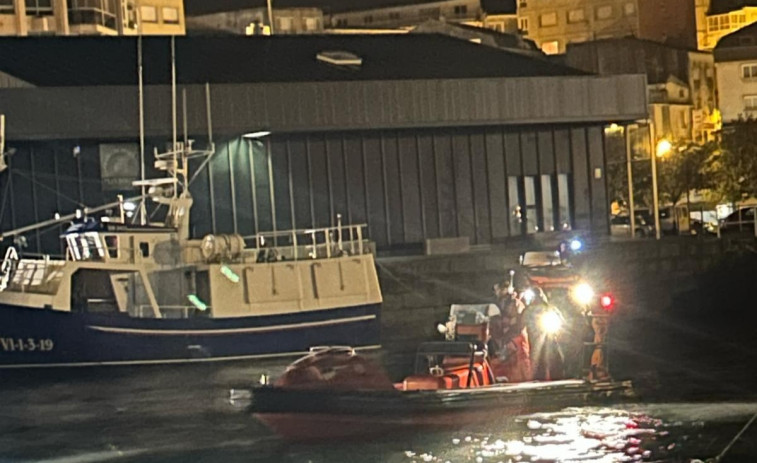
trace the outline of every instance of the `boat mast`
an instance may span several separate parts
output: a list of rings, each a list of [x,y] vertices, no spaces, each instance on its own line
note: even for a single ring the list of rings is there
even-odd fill
[[[143,55],[142,32],[141,17],[138,17],[138,76],[139,98],[139,127],[140,149],[140,179],[142,183],[141,190],[142,199],[139,204],[140,216],[140,225],[146,225],[146,207],[145,200],[146,196],[145,175],[145,152],[144,107],[144,93],[143,70]],[[139,15],[139,8],[137,10]]]
[[[178,155],[177,150],[177,105],[176,82],[176,67],[175,44],[175,35],[171,35],[171,54],[172,90],[172,134],[173,170],[174,185],[173,192],[173,197],[177,198],[177,191],[178,187],[177,176]]]

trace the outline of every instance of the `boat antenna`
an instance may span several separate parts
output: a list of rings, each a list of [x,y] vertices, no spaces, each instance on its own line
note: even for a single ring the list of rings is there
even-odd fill
[[[139,109],[139,132],[140,154],[140,179],[142,184],[141,189],[141,194],[142,198],[139,204],[140,224],[146,226],[146,208],[145,199],[146,195],[145,176],[145,147],[144,108],[144,92],[143,69],[143,41],[141,17],[138,17],[138,65]],[[140,14],[138,8],[137,13]]]
[[[171,92],[172,90],[172,148],[174,164],[175,167],[177,165],[177,106],[176,83],[176,74],[175,35],[171,35],[171,61],[172,83]],[[174,175],[174,184],[176,186],[177,174],[175,168],[173,169]],[[175,198],[177,195],[177,188],[174,185],[173,195]]]

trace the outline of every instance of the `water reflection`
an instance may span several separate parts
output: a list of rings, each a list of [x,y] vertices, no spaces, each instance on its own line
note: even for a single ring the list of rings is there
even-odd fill
[[[685,430],[682,423],[670,424],[644,413],[608,408],[570,408],[557,413],[537,414],[513,419],[503,423],[498,432],[469,433],[452,437],[448,444],[437,447],[432,450],[406,450],[407,461],[420,462],[582,462],[604,463],[646,461],[667,461],[680,457],[678,441],[684,443],[701,424],[689,423]]]

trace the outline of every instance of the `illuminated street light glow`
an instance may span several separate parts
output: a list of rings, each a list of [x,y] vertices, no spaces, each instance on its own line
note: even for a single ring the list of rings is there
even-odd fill
[[[134,202],[133,202],[128,201],[123,203],[123,210],[127,212],[132,212],[136,210],[137,206]]]
[[[657,143],[656,152],[656,156],[661,158],[669,154],[672,150],[673,146],[670,141],[666,139],[662,139]]]
[[[570,242],[570,249],[573,251],[578,251],[582,249],[583,245],[583,244],[580,240],[576,239],[575,239]]]

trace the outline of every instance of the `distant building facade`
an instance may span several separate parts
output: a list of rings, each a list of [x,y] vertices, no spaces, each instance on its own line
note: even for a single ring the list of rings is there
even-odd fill
[[[235,34],[254,35],[271,35],[271,26],[267,8],[246,9],[187,17],[187,26],[190,32],[194,30],[206,31],[210,30],[226,32]],[[322,10],[318,8],[278,8],[272,10],[273,24],[273,33],[278,34],[313,34],[324,33],[324,15]]]
[[[135,35],[141,33],[147,35],[185,35],[185,20],[183,0],[0,0],[0,35],[7,36],[50,35]]]
[[[430,20],[443,21],[450,23],[462,24],[489,29],[503,33],[518,33],[516,0],[434,0],[371,9],[351,10],[335,13],[330,16],[328,27],[332,29],[409,29]]]
[[[566,64],[585,71],[605,75],[633,73],[643,73],[647,75],[649,98],[649,115],[654,122],[657,139],[665,138],[682,141],[705,141],[710,139],[717,126],[715,70],[712,53],[667,46],[656,42],[631,38],[601,40],[569,45],[565,58]]]
[[[544,57],[544,55],[533,42],[524,38],[520,34],[510,33],[502,33],[497,30],[461,24],[449,23],[445,21],[433,20],[429,20],[412,29],[410,33],[440,34],[484,45],[537,57]]]
[[[600,39],[632,36],[687,48],[696,48],[695,6],[692,0],[518,0],[518,17],[519,27],[523,34],[537,43],[546,54],[564,53],[568,44],[585,42]]]
[[[757,21],[757,0],[696,0],[697,39],[699,50],[712,50],[721,38],[744,27]]]
[[[757,117],[757,23],[722,38],[714,50],[714,54],[718,79],[718,102],[724,124],[740,119],[753,118]]]

